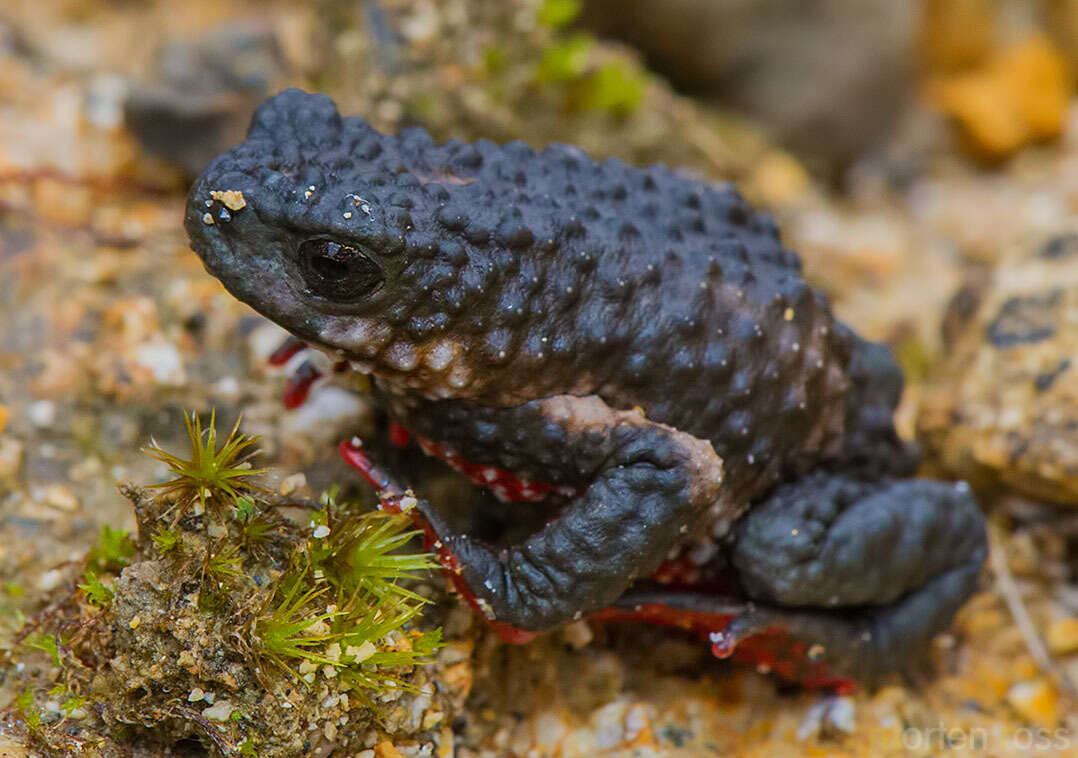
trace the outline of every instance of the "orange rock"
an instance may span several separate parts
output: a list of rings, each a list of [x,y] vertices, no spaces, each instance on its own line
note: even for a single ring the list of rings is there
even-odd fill
[[[1078,617],[1069,617],[1056,620],[1047,628],[1045,638],[1050,649],[1054,654],[1065,655],[1078,651]]]
[[[49,178],[42,178],[35,182],[33,191],[35,208],[44,219],[68,226],[77,227],[88,225],[93,209],[93,198],[91,190],[87,185],[74,182],[64,182]]]
[[[978,156],[990,159],[1001,159],[1029,143],[1058,136],[1063,130],[1066,112],[1072,91],[1072,85],[1064,55],[1045,35],[1035,35],[1002,51],[972,73],[938,78],[929,82],[926,94],[941,110],[956,120],[969,146]]]
[[[403,758],[401,754],[390,741],[384,741],[375,746],[374,751],[376,758]]]
[[[1025,720],[1048,729],[1055,727],[1061,715],[1059,693],[1055,686],[1044,677],[1016,683],[1008,692],[1007,699],[1009,703]]]
[[[463,696],[470,692],[474,681],[474,676],[472,666],[468,660],[446,667],[443,675],[443,679],[450,689],[455,694]]]
[[[0,405],[0,432],[2,432],[6,426],[10,418],[10,409],[4,405]]]
[[[951,71],[980,63],[989,56],[996,34],[996,0],[922,0],[923,9],[920,36],[921,53],[929,69],[933,71]]]

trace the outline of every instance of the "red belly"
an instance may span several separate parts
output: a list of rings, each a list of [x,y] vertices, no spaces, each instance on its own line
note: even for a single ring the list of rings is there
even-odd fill
[[[549,484],[544,482],[536,482],[521,478],[512,472],[489,465],[472,463],[464,459],[455,450],[428,438],[418,434],[414,437],[425,454],[443,460],[454,469],[478,485],[488,488],[502,502],[540,502],[552,493],[572,498],[578,492],[576,488]],[[408,444],[412,435],[409,431],[394,423],[390,425],[390,439],[396,446],[403,447]]]

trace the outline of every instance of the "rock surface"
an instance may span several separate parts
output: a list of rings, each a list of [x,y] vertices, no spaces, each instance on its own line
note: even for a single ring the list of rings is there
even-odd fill
[[[927,390],[919,429],[946,468],[960,475],[985,484],[999,483],[1034,498],[1078,506],[1078,229],[1059,233],[1015,252],[996,267],[985,284],[962,290],[953,300],[948,322],[949,356],[936,383]]]
[[[679,86],[741,110],[765,125],[781,144],[841,166],[891,136],[898,116],[909,107],[914,91],[916,4],[883,0],[831,0],[809,3],[787,0],[587,0],[584,21],[600,33],[629,42],[646,53],[649,63]]]

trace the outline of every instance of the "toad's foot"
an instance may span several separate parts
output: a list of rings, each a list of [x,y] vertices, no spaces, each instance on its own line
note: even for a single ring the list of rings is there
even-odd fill
[[[929,645],[934,636],[945,629],[964,600],[974,591],[987,550],[983,517],[967,486],[924,480],[888,480],[865,482],[822,471],[781,487],[743,516],[737,524],[730,556],[743,590],[739,593],[704,591],[696,588],[638,584],[598,617],[609,620],[641,620],[686,629],[708,639],[716,656],[747,661],[808,686],[848,691],[856,680],[872,687],[894,671],[917,677],[927,669]]]

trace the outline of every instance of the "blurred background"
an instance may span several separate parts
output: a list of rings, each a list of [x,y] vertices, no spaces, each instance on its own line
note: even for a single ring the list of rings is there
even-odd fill
[[[923,690],[896,686],[828,711],[751,673],[717,673],[693,651],[659,635],[663,664],[615,655],[619,638],[557,637],[518,654],[462,655],[468,699],[457,732],[463,755],[658,755],[795,754],[817,739],[835,755],[921,754],[898,739],[904,725],[945,723],[966,729],[1066,731],[1072,755],[1078,751],[1072,681],[1078,674],[1078,584],[1075,579],[1078,474],[1078,0],[156,0],[4,0],[0,5],[0,581],[0,633],[73,580],[65,566],[92,545],[104,524],[131,528],[133,519],[114,482],[160,478],[161,469],[137,451],[152,434],[166,446],[182,437],[181,408],[215,409],[228,424],[242,411],[247,431],[263,435],[268,461],[313,491],[350,477],[329,453],[361,408],[337,389],[322,387],[302,409],[285,414],[278,399],[283,378],[265,366],[282,333],[228,296],[189,250],[180,223],[186,184],[209,160],[241,139],[254,106],[286,85],[321,91],[386,132],[418,124],[439,138],[567,142],[636,164],[661,162],[700,179],[735,182],[753,203],[772,212],[813,282],[829,292],[840,316],[862,333],[894,347],[910,383],[898,418],[904,435],[921,439],[933,474],[972,480],[992,518],[994,559],[985,586],[937,652],[944,674]],[[10,702],[14,675],[0,675],[0,709]],[[1001,739],[992,754],[1017,754],[1020,744]]]

